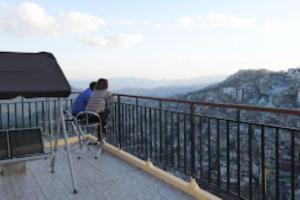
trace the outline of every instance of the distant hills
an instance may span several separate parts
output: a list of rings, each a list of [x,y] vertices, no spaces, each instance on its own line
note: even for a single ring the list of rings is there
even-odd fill
[[[241,70],[227,77],[223,76],[209,76],[190,79],[174,80],[156,80],[132,78],[115,78],[109,80],[110,87],[113,92],[126,94],[137,95],[163,97],[171,97],[192,100],[197,100],[213,102],[229,103],[248,104],[267,107],[296,108],[300,108],[300,68],[292,68],[285,71],[272,71],[264,69],[254,70]],[[79,90],[74,88],[86,88],[90,81],[70,81],[75,90]]]
[[[109,79],[109,86],[112,91],[118,93],[122,93],[139,95],[156,96],[160,96],[164,97],[168,96],[172,96],[176,94],[183,94],[192,91],[198,90],[209,85],[216,83],[225,79],[226,75],[217,75],[213,76],[205,76],[189,79],[167,80],[161,79],[162,80],[149,79],[133,78],[129,77],[121,78],[115,78]],[[80,89],[86,88],[92,80],[80,81],[72,80],[70,81],[74,91],[78,91]]]
[[[147,96],[162,97],[168,97],[181,94],[184,94],[189,92],[198,90],[205,87],[209,85],[210,84],[205,84],[201,85],[181,86],[177,86],[163,87],[159,87],[151,89],[143,88],[125,88],[118,90],[114,91],[117,93],[135,95]]]

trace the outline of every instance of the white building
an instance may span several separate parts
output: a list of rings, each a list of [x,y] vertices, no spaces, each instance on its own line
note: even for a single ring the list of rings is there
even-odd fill
[[[224,95],[228,95],[229,96],[233,99],[237,100],[238,101],[242,101],[243,97],[243,90],[239,88],[229,87],[226,87],[222,88],[222,91]]]
[[[297,93],[297,104],[300,105],[300,88]]]
[[[299,79],[300,77],[300,68],[290,68],[292,69],[288,69],[287,74],[288,72],[288,77],[292,79]]]

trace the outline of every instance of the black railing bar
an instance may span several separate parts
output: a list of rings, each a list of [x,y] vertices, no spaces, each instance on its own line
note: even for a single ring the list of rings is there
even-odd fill
[[[208,173],[209,171],[208,176],[208,180],[209,184],[211,181],[211,173],[212,169],[211,168],[211,118],[207,118],[207,125],[208,123],[207,127],[208,141]]]
[[[230,191],[230,148],[229,150],[230,146],[230,125],[229,121],[226,121],[226,155],[227,171],[227,190]]]
[[[124,115],[125,113],[125,108],[124,110],[125,105],[123,104],[121,104],[121,109],[120,107],[121,111],[121,128],[122,126],[121,131],[121,141],[122,147],[124,147],[125,149],[126,145],[126,137],[125,139],[126,134],[126,130],[124,130],[125,126],[124,127],[125,121]]]
[[[118,104],[117,109],[119,110],[115,113],[119,113],[117,114],[118,118],[117,120],[118,124],[118,146],[121,150],[122,148],[122,140],[121,136],[122,138],[121,133],[121,112],[120,114],[121,110],[120,105],[121,107],[120,97],[118,97],[117,104]]]
[[[175,160],[174,155],[175,154],[174,149],[175,134],[174,131],[175,133],[174,128],[174,115],[175,114],[171,113],[171,123],[170,121],[171,125],[171,135],[170,133],[171,137],[171,158],[173,166],[175,164]]]
[[[128,143],[128,133],[129,135],[128,128],[128,118],[127,113],[128,115],[127,108],[128,105],[122,105],[123,113],[123,120],[122,120],[125,125],[123,128],[124,132],[123,131],[124,144],[125,146],[129,146]]]
[[[291,200],[295,200],[295,191],[296,187],[295,189],[296,184],[295,181],[296,183],[295,169],[296,171],[295,166],[295,135],[293,130],[291,133]]]
[[[136,98],[137,97],[141,99],[155,100],[160,101],[167,102],[180,103],[189,104],[193,104],[203,106],[207,106],[223,108],[237,109],[251,111],[265,112],[269,112],[281,114],[298,115],[300,115],[300,110],[292,109],[271,108],[267,107],[262,107],[250,105],[240,104],[219,103],[215,103],[202,101],[196,101],[186,100],[167,98],[163,98],[144,96],[131,95],[123,94],[113,94],[117,96]]]
[[[148,136],[149,138],[148,134],[147,115],[147,109],[145,106],[144,111],[144,119],[143,123],[144,121],[144,126],[145,140],[145,148],[146,152],[145,152],[148,159]]]
[[[17,105],[18,104],[14,103],[14,109],[15,113],[14,111],[15,119],[15,126],[18,127],[18,122],[17,109]]]
[[[217,184],[219,188],[221,184],[221,176],[220,161],[220,152],[221,154],[220,149],[220,122],[219,120],[215,121],[217,122],[217,138],[216,144],[217,148],[216,146],[217,151],[216,149],[217,155]]]
[[[150,145],[150,158],[152,158],[153,152],[153,129],[152,122],[153,124],[152,117],[153,119],[152,114],[152,110],[154,109],[150,108],[148,113],[149,121],[149,129]]]
[[[191,159],[190,163],[191,167],[191,176],[194,177],[195,175],[196,163],[195,146],[195,130],[196,132],[195,125],[195,119],[194,114],[195,110],[195,106],[194,104],[190,104],[190,134],[191,148],[190,146]]]
[[[169,147],[168,134],[169,130],[168,132],[168,115],[166,110],[164,113],[164,126],[165,144],[164,142],[165,148],[165,158],[166,162],[169,162],[169,151],[168,153],[169,148],[167,147]]]
[[[155,156],[154,156],[157,161],[158,159],[158,148],[157,150],[158,146],[157,148],[158,138],[158,132],[157,128],[158,130],[157,121],[157,110],[154,110],[154,142],[155,140],[154,146],[154,150]]]
[[[203,135],[202,128],[203,128],[202,125],[202,119],[200,116],[199,121],[199,142],[200,150],[199,154],[200,170],[200,177],[203,178],[203,140],[202,133]]]
[[[11,106],[7,105],[7,123],[9,129],[10,127],[10,107]]]
[[[249,199],[252,200],[252,128],[251,124],[249,124],[248,129],[248,150],[249,164],[248,162],[249,172]]]
[[[266,198],[265,183],[265,128],[263,125],[261,128],[261,158],[261,186],[262,200],[264,200]],[[278,160],[278,157],[275,158]],[[277,128],[276,130],[278,130]]]
[[[180,157],[181,159],[180,152],[180,116],[177,112],[176,117],[176,128],[177,132],[176,130],[177,136],[177,167],[180,168],[180,159],[181,161]]]
[[[163,132],[162,121],[162,108],[161,110],[162,106],[162,102],[160,100],[159,103],[159,128],[160,144],[160,161],[162,161],[163,145],[163,137],[162,130]]]
[[[144,143],[143,145],[144,141],[143,143],[144,137],[144,130],[143,123],[144,125],[143,120],[143,110],[141,106],[140,111],[140,117],[139,115],[140,119],[140,143],[141,147],[140,148],[142,153],[144,154]]]
[[[0,129],[4,128],[3,127],[2,122],[2,105],[0,103]]]
[[[237,164],[237,193],[239,197],[241,193],[241,163],[240,156],[241,158],[240,152],[241,154],[240,147],[240,133],[241,135],[240,128],[241,112],[238,108],[236,117],[237,125],[237,132],[236,136],[237,146],[237,160],[236,158]]]
[[[38,105],[36,101],[34,104],[35,112],[36,126],[39,126],[39,121],[38,123],[39,119],[38,110]]]
[[[290,131],[300,132],[300,129],[287,127],[275,125],[276,124],[268,124],[256,122],[246,121],[241,120],[241,121],[236,120],[227,118],[223,118],[209,115],[195,114],[193,114],[194,117],[198,117],[209,118],[213,120],[220,120],[233,122],[237,123],[237,122],[245,124],[251,124],[255,126],[264,126],[267,128],[277,128],[285,130]],[[166,109],[160,109],[165,112],[166,111],[172,113],[176,113],[184,115],[191,115],[190,113],[186,112],[175,111]],[[137,107],[141,107],[143,108],[146,106],[142,106],[140,105]],[[154,108],[152,109],[161,110],[158,108]]]
[[[183,145],[184,153],[183,151],[184,155],[184,170],[186,175],[187,171],[187,133],[186,118],[187,115],[183,115],[183,137],[184,147]]]
[[[136,106],[132,105],[130,107],[130,120],[131,118],[130,127],[131,127],[130,130],[130,136],[131,134],[130,138],[131,142],[130,143],[131,148],[129,149],[133,150],[134,149],[135,137],[134,138],[135,132],[135,125],[134,120],[135,122],[135,117],[134,110],[135,112],[135,107]]]

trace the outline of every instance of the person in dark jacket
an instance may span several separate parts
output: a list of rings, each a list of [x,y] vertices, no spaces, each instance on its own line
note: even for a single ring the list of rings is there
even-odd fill
[[[96,84],[96,82],[91,82],[89,88],[86,89],[79,94],[75,100],[72,106],[72,115],[75,116],[80,112],[85,110],[88,103],[91,95],[93,91]]]

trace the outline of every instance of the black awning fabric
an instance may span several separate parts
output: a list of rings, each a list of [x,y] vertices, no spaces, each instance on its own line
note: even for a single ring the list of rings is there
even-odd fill
[[[45,52],[37,53],[27,53],[5,52],[0,52],[0,99],[10,99],[14,98],[18,96],[22,96],[27,98],[40,97],[68,97],[71,92],[71,88],[66,78],[56,60],[53,54]]]

